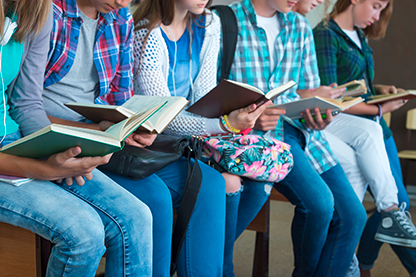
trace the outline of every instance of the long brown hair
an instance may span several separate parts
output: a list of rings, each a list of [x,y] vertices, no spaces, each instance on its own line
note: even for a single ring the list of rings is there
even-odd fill
[[[380,0],[383,1],[387,1],[388,3],[386,7],[381,11],[379,20],[375,22],[370,26],[364,29],[363,30],[366,37],[372,39],[379,39],[384,37],[386,32],[387,27],[391,17],[393,9],[393,0]],[[330,18],[333,18],[347,9],[351,4],[351,0],[338,0],[334,5],[332,12],[329,15]]]
[[[22,42],[28,33],[38,34],[43,27],[47,20],[51,6],[51,0],[0,0],[0,34],[3,34],[5,17],[7,15],[15,13],[18,18],[18,26],[13,36],[13,39],[18,42]]]

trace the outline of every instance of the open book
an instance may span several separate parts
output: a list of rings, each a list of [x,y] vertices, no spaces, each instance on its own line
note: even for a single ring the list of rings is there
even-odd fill
[[[132,116],[108,128],[105,132],[97,130],[76,127],[57,124],[52,124],[40,130],[5,146],[1,149],[1,153],[32,158],[44,158],[56,153],[64,151],[71,147],[80,146],[82,151],[79,157],[92,156],[102,156],[122,149],[124,145],[124,139],[137,129],[145,121],[166,103],[160,103],[157,105],[153,105],[146,108]]]
[[[338,100],[314,96],[315,97],[306,98],[291,102],[270,106],[267,108],[275,108],[284,109],[287,113],[284,115],[292,119],[298,119],[303,117],[299,114],[307,109],[310,110],[312,115],[314,115],[314,109],[317,108],[320,110],[321,114],[325,114],[327,109],[331,110],[332,114],[334,115],[351,107],[359,103],[364,101],[364,99],[360,97],[354,98],[351,100],[340,99]]]
[[[250,85],[229,80],[224,80],[207,94],[186,110],[186,111],[209,118],[217,118],[223,115],[228,114],[232,111],[249,106],[251,104],[255,103],[259,106],[269,100],[273,100],[287,90],[297,84],[293,80],[272,90],[265,94],[261,90]]]
[[[82,115],[86,118],[97,123],[103,120],[107,120],[116,123],[132,116],[143,108],[152,105],[163,102],[167,103],[150,118],[142,124],[142,128],[146,129],[153,134],[160,134],[168,125],[180,112],[187,105],[189,101],[183,97],[167,97],[151,96],[135,95],[121,106],[77,103],[70,103],[64,104],[68,107]]]
[[[346,96],[350,97],[353,96],[357,96],[362,95],[367,93],[367,87],[364,79],[360,79],[362,80],[354,80],[352,81],[339,86],[336,88],[346,88],[342,95],[345,97]]]
[[[394,94],[381,95],[377,95],[370,97],[369,96],[369,101],[365,102],[368,104],[377,104],[392,100],[397,100],[401,99],[404,100],[414,98],[416,97],[416,90],[408,90]]]
[[[20,177],[5,175],[0,174],[0,182],[4,182],[10,184],[14,186],[19,186],[25,183],[32,181],[34,179],[28,178]]]

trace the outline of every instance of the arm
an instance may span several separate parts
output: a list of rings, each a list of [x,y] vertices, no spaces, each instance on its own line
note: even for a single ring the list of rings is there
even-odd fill
[[[43,108],[43,101],[42,99],[44,75],[50,39],[50,33],[52,26],[52,8],[48,20],[41,32],[35,37],[30,36],[26,39],[24,48],[27,52],[23,58],[19,74],[9,87],[10,105],[11,106],[10,113],[12,117],[19,125],[23,135],[27,135],[36,131],[50,124],[50,122]]]
[[[80,147],[75,147],[67,150],[67,151],[53,155],[46,160],[39,160],[8,155],[0,152],[0,173],[7,175],[24,177],[42,180],[61,180],[65,178],[68,185],[72,185],[72,177],[76,180],[78,185],[84,185],[83,175],[88,180],[92,180],[92,175],[91,171],[97,166],[108,162],[112,154],[102,157],[95,157],[75,158],[75,156],[81,153]]]

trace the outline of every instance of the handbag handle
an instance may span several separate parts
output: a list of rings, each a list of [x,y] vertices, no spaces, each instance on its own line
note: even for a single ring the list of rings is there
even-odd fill
[[[182,246],[186,235],[187,228],[195,206],[202,182],[202,172],[198,162],[202,152],[202,140],[195,138],[190,140],[191,142],[191,147],[188,147],[186,155],[188,166],[187,177],[180,205],[177,211],[177,216],[173,234],[172,247],[172,253],[171,268],[170,272],[171,276],[176,272],[179,255]],[[191,158],[194,158],[194,166],[191,165]]]

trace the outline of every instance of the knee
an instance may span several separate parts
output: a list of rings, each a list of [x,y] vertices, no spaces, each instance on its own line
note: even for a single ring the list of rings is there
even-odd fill
[[[105,251],[105,233],[103,224],[98,215],[88,214],[82,215],[78,213],[77,215],[63,224],[67,226],[61,226],[64,231],[60,233],[57,233],[51,237],[52,242],[56,244],[56,247],[65,253],[79,255],[90,253],[100,253],[101,256]]]
[[[223,173],[222,175],[224,178],[226,185],[226,191],[227,195],[237,193],[241,191],[241,180],[239,176],[234,175],[227,173]]]
[[[375,121],[364,119],[366,120],[362,120],[361,130],[360,135],[361,139],[364,140],[374,141],[379,140],[383,138],[383,131],[381,125],[375,122]]]
[[[316,199],[315,197],[315,201],[311,203],[305,207],[305,213],[308,218],[312,219],[318,223],[326,224],[331,221],[334,211],[334,199],[332,194],[328,194],[324,199],[324,201],[322,198]]]

